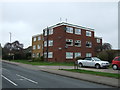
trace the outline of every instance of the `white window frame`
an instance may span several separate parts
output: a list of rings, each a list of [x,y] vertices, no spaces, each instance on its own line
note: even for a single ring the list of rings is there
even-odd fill
[[[34,37],[33,39],[34,43],[36,41],[36,37]]]
[[[92,36],[92,32],[90,31],[86,31],[86,36],[87,36],[91,37]]]
[[[75,52],[74,55],[75,58],[80,57],[81,57],[81,53],[79,52]]]
[[[47,58],[47,52],[44,52],[44,58]]]
[[[73,42],[78,43],[80,44],[80,45],[74,45],[77,47],[81,47],[81,43],[81,40],[76,40]]]
[[[53,28],[50,28],[49,31],[49,35],[52,35],[53,33]]]
[[[73,27],[66,27],[66,32],[69,33],[73,33]]]
[[[37,49],[36,48],[36,45],[33,45],[33,50]]]
[[[32,55],[33,59],[35,57],[35,53],[33,53]]]
[[[66,43],[67,46],[73,46],[73,39],[66,39],[66,42],[71,42],[71,44],[68,44]]]
[[[73,52],[66,52],[66,59],[73,59]],[[70,55],[70,56],[69,57],[69,55]]]
[[[44,32],[44,36],[47,36],[47,29],[45,29]]]
[[[53,58],[53,52],[48,52],[48,58]]]
[[[41,45],[37,45],[37,49],[40,49],[41,47]]]
[[[92,53],[86,53],[86,57],[92,57]]]
[[[88,41],[86,41],[86,46],[87,48],[91,48],[92,46],[92,42]],[[91,46],[87,46],[87,42],[88,44]]]
[[[96,40],[98,44],[99,43],[100,43],[101,40],[97,38]]]
[[[49,46],[53,46],[53,40],[49,40],[48,43]]]
[[[38,41],[42,39],[40,38],[42,37],[38,36]]]
[[[44,47],[47,47],[47,41],[44,41]]]
[[[75,34],[80,35],[81,35],[81,29],[75,28]]]

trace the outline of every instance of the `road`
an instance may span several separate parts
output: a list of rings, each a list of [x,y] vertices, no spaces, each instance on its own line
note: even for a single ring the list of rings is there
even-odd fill
[[[33,70],[29,69],[16,65],[3,62],[2,65],[2,88],[112,88],[112,87],[104,85],[94,83],[80,80],[75,79],[71,78],[58,75],[52,74],[38,70]]]

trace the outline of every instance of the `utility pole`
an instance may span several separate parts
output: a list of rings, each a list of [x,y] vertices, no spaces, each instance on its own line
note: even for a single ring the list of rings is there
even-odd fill
[[[48,61],[48,54],[49,50],[48,52],[49,42],[49,28],[47,26],[47,48],[46,53],[47,51],[46,61]]]

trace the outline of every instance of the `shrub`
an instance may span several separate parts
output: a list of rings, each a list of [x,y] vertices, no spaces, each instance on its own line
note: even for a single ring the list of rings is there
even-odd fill
[[[44,57],[42,56],[40,57],[33,58],[31,59],[35,62],[40,61],[44,61]]]

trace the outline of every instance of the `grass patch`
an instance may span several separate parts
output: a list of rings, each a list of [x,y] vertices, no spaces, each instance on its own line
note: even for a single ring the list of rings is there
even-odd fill
[[[109,73],[103,72],[99,72],[87,70],[75,69],[61,69],[61,70],[75,72],[82,73],[89,74],[102,76],[115,78],[119,79],[120,78],[120,74],[114,73]]]
[[[74,64],[74,62],[50,62],[38,61],[32,62],[34,61],[22,60],[11,60],[12,62],[16,62],[21,63],[35,65],[47,65],[54,66],[52,65],[56,66],[60,65],[61,66],[73,66]]]

